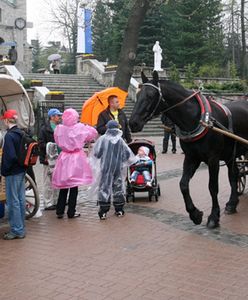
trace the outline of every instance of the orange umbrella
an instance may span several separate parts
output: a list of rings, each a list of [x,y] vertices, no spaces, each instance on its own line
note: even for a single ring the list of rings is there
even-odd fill
[[[97,92],[84,103],[82,109],[81,118],[81,122],[89,125],[94,126],[97,124],[98,116],[100,113],[108,107],[108,97],[111,95],[117,96],[119,100],[120,104],[120,108],[123,108],[125,105],[125,101],[128,93],[116,87],[112,87],[103,90],[99,92]]]

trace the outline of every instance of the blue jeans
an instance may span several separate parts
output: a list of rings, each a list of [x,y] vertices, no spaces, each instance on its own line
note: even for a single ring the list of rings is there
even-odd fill
[[[6,198],[8,210],[8,216],[10,227],[10,232],[18,236],[25,235],[25,204],[26,206],[25,197],[25,173],[21,173],[14,175],[6,176],[5,181],[6,179]]]
[[[136,180],[139,174],[142,174],[145,180],[145,182],[147,182],[151,181],[151,176],[149,171],[145,170],[140,172],[136,170],[131,174],[131,180],[137,181]]]

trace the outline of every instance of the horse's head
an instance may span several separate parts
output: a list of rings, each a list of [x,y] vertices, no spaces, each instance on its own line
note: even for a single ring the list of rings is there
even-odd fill
[[[154,71],[152,80],[150,82],[143,72],[141,74],[143,84],[142,84],[140,89],[137,94],[137,100],[134,106],[129,122],[130,127],[133,132],[137,132],[142,130],[146,122],[154,116],[159,115],[157,112],[158,108],[158,103],[161,96],[160,90],[158,86],[159,80],[157,71]]]

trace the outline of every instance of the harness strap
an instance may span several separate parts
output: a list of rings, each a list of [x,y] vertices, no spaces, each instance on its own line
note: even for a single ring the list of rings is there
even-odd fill
[[[168,112],[168,111],[173,109],[183,104],[195,96],[200,93],[200,89],[199,91],[197,91],[190,95],[186,98],[180,102],[175,104],[176,105],[174,105],[163,111],[161,112],[165,113]]]
[[[176,133],[178,137],[182,140],[186,142],[193,142],[200,139],[201,138],[207,134],[208,130],[208,128],[203,126],[200,121],[208,123],[211,116],[212,110],[208,100],[201,94],[200,96],[198,91],[195,95],[201,109],[201,120],[200,118],[199,124],[194,130],[190,131],[191,132],[181,130],[177,125],[175,125],[176,129]]]
[[[159,101],[157,103],[150,116],[145,120],[146,122],[149,121],[155,117],[156,117],[155,115],[156,111],[159,106],[161,102],[165,102],[165,98],[164,100],[160,86],[160,83],[158,83],[158,86],[155,85],[151,83],[145,83],[142,85],[149,86],[150,86],[156,89],[159,93]]]
[[[221,109],[227,117],[228,119],[228,130],[233,133],[233,123],[232,114],[228,107],[223,104],[217,102],[217,101],[214,100],[210,100]],[[218,126],[223,129],[222,127],[224,127],[226,129],[221,123],[221,127],[219,122],[218,122],[219,124],[217,124],[217,120],[215,120],[215,122]]]

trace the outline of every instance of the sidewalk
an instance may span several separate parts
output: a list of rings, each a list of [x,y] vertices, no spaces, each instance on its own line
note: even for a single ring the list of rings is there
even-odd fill
[[[127,204],[125,218],[116,218],[112,209],[105,221],[98,220],[96,204],[81,190],[79,199],[81,203],[79,207],[82,214],[80,218],[70,220],[66,218],[60,220],[56,218],[54,210],[45,212],[41,218],[27,221],[27,237],[23,240],[6,241],[0,240],[1,259],[0,264],[1,300],[65,300],[138,299],[152,300],[179,299],[191,300],[208,299],[248,299],[247,277],[248,273],[248,195],[241,196],[238,214],[231,216],[224,215],[223,210],[230,191],[225,168],[221,168],[219,197],[221,209],[221,228],[211,231],[207,230],[205,224],[211,208],[211,202],[208,190],[208,171],[204,167],[198,171],[191,183],[191,193],[197,207],[204,211],[203,225],[196,226],[190,221],[184,207],[183,199],[179,189],[180,174],[184,156],[178,148],[177,154],[160,154],[162,138],[156,138],[157,160],[161,196],[158,202],[147,202],[147,194],[138,194],[136,202]],[[0,228],[1,236],[6,228]]]

